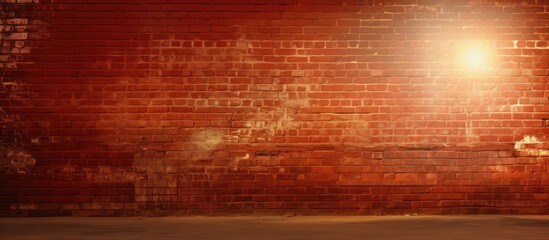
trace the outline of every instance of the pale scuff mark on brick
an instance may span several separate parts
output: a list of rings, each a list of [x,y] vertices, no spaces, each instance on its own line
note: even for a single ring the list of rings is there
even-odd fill
[[[223,131],[214,129],[207,129],[205,130],[200,130],[191,136],[191,142],[195,144],[198,149],[204,150],[208,151],[213,150],[221,143],[222,143],[224,135],[225,135]]]
[[[36,164],[35,158],[27,151],[21,148],[13,146],[0,146],[0,172],[13,173],[23,174],[29,172],[29,166],[32,166]]]
[[[239,166],[239,161],[244,160],[248,160],[250,159],[250,155],[247,153],[245,153],[244,156],[240,157],[241,156],[236,156],[234,159],[234,163],[233,168],[234,170],[238,170]]]
[[[274,84],[276,87],[282,89],[278,94],[279,105],[272,108],[266,108],[270,111],[263,112],[259,111],[255,113],[251,120],[253,123],[248,129],[250,134],[254,132],[259,134],[251,135],[251,137],[255,143],[268,142],[272,141],[274,137],[287,135],[290,131],[298,129],[302,127],[302,122],[296,120],[296,116],[300,113],[301,108],[310,106],[310,100],[305,95],[306,90],[298,91],[292,90],[297,86],[281,85]],[[264,101],[268,101],[271,99],[264,99]],[[308,89],[305,85],[304,89]]]
[[[276,130],[291,129],[300,128],[300,123],[295,121],[295,115],[299,113],[299,108],[310,106],[309,100],[305,98],[290,98],[288,93],[282,93],[280,98],[283,102],[281,107],[277,110],[281,117],[276,123],[276,129],[272,129],[276,132]]]
[[[465,130],[468,144],[469,143],[477,143],[478,141],[478,136],[473,133],[473,123],[471,120],[467,120],[466,123],[466,128]]]

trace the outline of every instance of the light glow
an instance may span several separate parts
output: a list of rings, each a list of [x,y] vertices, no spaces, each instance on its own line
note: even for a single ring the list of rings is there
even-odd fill
[[[467,66],[474,69],[482,69],[487,67],[487,65],[486,52],[482,50],[484,49],[478,48],[470,48],[466,50],[464,57],[464,61],[465,61]]]
[[[468,64],[473,67],[478,66],[486,65],[486,57],[484,53],[481,49],[469,49],[466,56]]]

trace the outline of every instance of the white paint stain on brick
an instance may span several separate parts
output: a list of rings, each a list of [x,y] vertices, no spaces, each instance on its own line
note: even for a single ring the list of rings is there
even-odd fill
[[[530,135],[532,136],[528,135],[526,136],[524,136],[524,138],[522,140],[515,142],[515,146],[513,147],[517,150],[519,150],[521,149],[523,144],[538,144],[543,143],[537,139],[536,136]]]
[[[528,155],[528,156],[545,157],[549,156],[549,150],[547,147],[547,143],[545,138],[541,139],[535,136],[531,135],[532,136],[528,135],[521,140],[516,142],[514,146],[516,150]],[[527,144],[530,145],[535,145],[533,146],[522,146]]]

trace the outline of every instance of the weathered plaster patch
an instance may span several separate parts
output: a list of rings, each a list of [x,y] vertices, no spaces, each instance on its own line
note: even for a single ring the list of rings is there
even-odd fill
[[[28,172],[28,167],[36,164],[36,160],[30,153],[23,149],[17,147],[9,146],[0,146],[0,172],[13,173],[17,173],[22,174]]]
[[[191,142],[195,143],[198,149],[203,150],[208,150],[206,151],[214,150],[223,140],[224,135],[225,135],[223,131],[214,129],[207,129],[205,130],[200,130],[191,136]]]

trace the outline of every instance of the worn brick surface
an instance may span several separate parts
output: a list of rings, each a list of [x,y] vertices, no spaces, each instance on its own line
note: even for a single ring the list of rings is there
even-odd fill
[[[185,1],[121,0],[0,0],[0,49],[0,216],[105,215],[277,214],[549,214],[549,1],[540,0],[509,1],[345,0],[189,0]],[[462,58],[471,49],[483,49],[486,55],[482,65]]]

